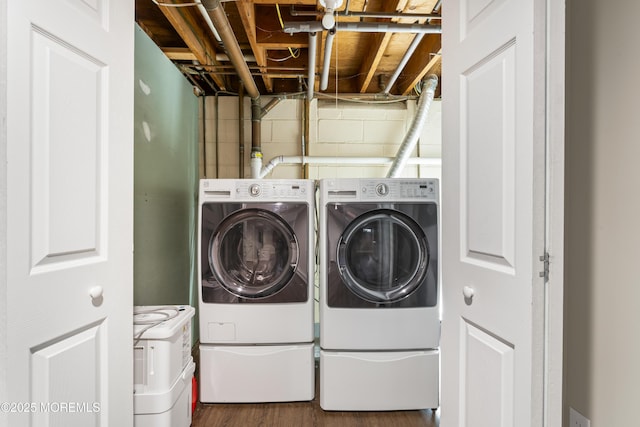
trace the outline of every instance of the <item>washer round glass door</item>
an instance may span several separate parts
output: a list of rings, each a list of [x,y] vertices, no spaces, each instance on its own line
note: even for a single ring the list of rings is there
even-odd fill
[[[271,212],[261,209],[244,209],[235,212],[224,219],[211,237],[209,245],[209,261],[212,272],[222,287],[238,297],[255,299],[271,296],[283,289],[294,275],[298,263],[299,247],[295,234],[291,227],[278,216]]]
[[[360,298],[373,303],[391,303],[399,301],[413,293],[420,285],[426,276],[429,263],[429,245],[424,232],[414,220],[400,212],[387,209],[379,209],[364,214],[354,219],[347,227],[338,241],[337,254],[338,271],[345,285]]]

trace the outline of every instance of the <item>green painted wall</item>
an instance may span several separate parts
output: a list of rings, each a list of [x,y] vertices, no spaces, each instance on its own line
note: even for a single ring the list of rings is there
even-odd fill
[[[134,301],[135,305],[195,304],[195,242],[198,165],[198,98],[194,95],[192,87],[177,69],[141,29],[136,27],[135,43],[134,180]]]

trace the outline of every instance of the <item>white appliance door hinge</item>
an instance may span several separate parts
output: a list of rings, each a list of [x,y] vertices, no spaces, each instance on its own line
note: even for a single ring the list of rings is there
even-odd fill
[[[549,271],[550,257],[548,252],[545,252],[544,255],[540,256],[539,259],[543,264],[543,271],[539,272],[539,276],[544,278],[544,283],[548,282],[549,278]]]

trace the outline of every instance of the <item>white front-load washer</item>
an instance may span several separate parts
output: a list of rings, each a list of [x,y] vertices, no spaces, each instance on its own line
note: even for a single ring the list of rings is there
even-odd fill
[[[438,219],[439,188],[437,179],[411,179],[386,178],[382,179],[330,179],[320,181],[320,403],[324,410],[401,410],[439,407],[439,350],[440,328],[438,269],[439,238]]]
[[[202,402],[258,402],[303,401],[313,399],[315,391],[313,340],[314,304],[314,218],[315,184],[310,180],[256,180],[210,179],[200,181],[199,200],[199,276],[200,378]]]

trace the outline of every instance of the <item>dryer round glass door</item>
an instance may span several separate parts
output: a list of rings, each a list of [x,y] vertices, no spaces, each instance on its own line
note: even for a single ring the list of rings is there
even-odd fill
[[[212,272],[223,288],[239,297],[256,299],[271,296],[283,289],[294,275],[298,263],[299,247],[294,231],[281,217],[262,209],[245,209],[236,212],[225,218],[210,239],[209,248],[209,261]]]
[[[373,303],[391,303],[399,301],[413,293],[421,284],[427,273],[430,257],[428,240],[420,226],[412,219],[401,212],[385,209],[381,209],[368,212],[354,219],[343,232],[338,242],[337,264],[339,273],[347,287],[360,298]]]

